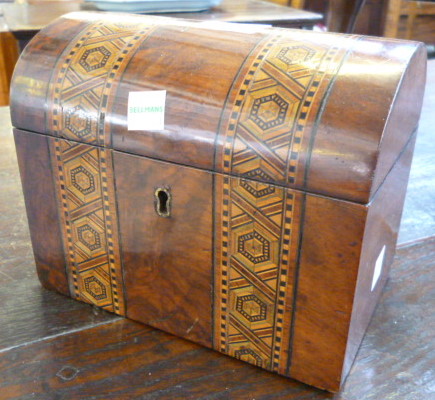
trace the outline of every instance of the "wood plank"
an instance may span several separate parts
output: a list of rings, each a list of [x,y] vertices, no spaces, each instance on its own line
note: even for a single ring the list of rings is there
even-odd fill
[[[385,20],[383,36],[386,37],[393,37],[391,38],[397,37],[398,25],[400,17],[401,7],[401,0],[389,0],[388,2],[386,14],[386,20]]]
[[[0,106],[7,105],[9,104],[9,92],[10,82],[15,64],[18,58],[18,46],[16,40],[11,33],[7,32],[0,32]]]
[[[71,399],[86,398],[125,399],[143,396],[147,399],[203,398],[252,398],[260,394],[264,396],[273,396],[277,398],[296,399],[310,395],[314,395],[313,399],[323,399],[322,392],[304,385],[276,376],[170,335],[166,334],[127,320],[122,320],[111,324],[102,326],[18,348],[0,355],[0,375],[2,399],[9,399],[32,394],[37,398],[43,398],[47,395]]]

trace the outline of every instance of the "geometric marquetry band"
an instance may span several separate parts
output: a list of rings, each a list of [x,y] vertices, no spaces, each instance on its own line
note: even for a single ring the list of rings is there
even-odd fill
[[[62,54],[55,68],[51,82],[51,98],[47,129],[57,136],[90,144],[105,146],[110,143],[110,138],[106,131],[105,117],[110,109],[112,96],[109,94],[114,93],[126,66],[138,47],[145,41],[153,29],[152,25],[135,24],[97,23],[89,26],[72,41]]]
[[[266,182],[280,183],[284,186],[301,182],[305,171],[299,171],[299,154],[309,146],[320,101],[314,102],[315,98],[325,96],[330,81],[324,77],[335,76],[345,53],[341,42],[328,49],[318,46],[287,39],[275,36],[260,43],[251,58],[246,61],[228,96],[232,108],[219,133],[224,146],[220,168],[225,174],[220,185],[216,185],[215,198],[221,209],[217,224],[217,264],[215,268],[215,348],[222,352],[269,370],[285,374],[289,364],[294,293],[295,288],[300,220],[303,199],[300,193],[271,185]]]
[[[75,298],[101,307],[107,310],[123,315],[125,310],[122,289],[122,272],[120,266],[119,242],[118,238],[116,208],[113,202],[115,197],[113,184],[111,152],[105,149],[62,139],[55,138],[50,139],[52,158],[56,173],[56,179],[66,258],[67,270],[72,294]]]
[[[106,135],[105,117],[111,106],[109,94],[114,91],[130,58],[152,30],[152,26],[96,22],[90,25],[71,42],[59,59],[51,80],[50,100],[51,106],[47,120],[48,128],[55,136],[72,140],[54,139],[51,148],[56,174],[59,201],[62,211],[62,225],[70,286],[75,297],[122,315],[125,308],[122,290],[122,276],[117,223],[111,154],[110,150],[89,145],[108,145],[110,138]]]

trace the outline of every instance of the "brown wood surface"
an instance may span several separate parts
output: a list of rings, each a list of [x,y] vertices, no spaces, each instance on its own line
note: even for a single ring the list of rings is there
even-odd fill
[[[26,99],[26,105],[25,107],[28,118],[32,121],[31,125],[26,126],[30,131],[39,132],[43,132],[45,125],[45,114],[40,111],[45,108],[46,101],[45,96],[48,88],[48,84],[59,51],[63,51],[68,44],[69,38],[79,30],[84,28],[84,24],[78,21],[74,22],[72,20],[70,25],[66,26],[59,32],[55,32],[52,27],[45,28],[40,34],[48,38],[55,35],[57,40],[45,40],[32,48],[28,47],[26,51],[30,59],[37,59],[37,54],[43,52],[45,56],[42,62],[44,67],[38,68],[36,74],[31,76],[25,72],[25,67],[20,63],[15,67],[16,74],[16,84],[23,92]],[[24,113],[24,108],[11,109],[11,119],[18,118],[19,113]],[[11,88],[11,104],[13,108],[15,97],[13,88]]]
[[[7,32],[0,32],[0,105],[4,106],[9,104],[9,91],[10,83],[14,67],[18,59],[18,45],[16,40],[11,33]]]
[[[423,41],[427,43],[435,43],[434,25],[435,7],[434,2],[408,0],[410,1],[394,0],[389,0],[387,5],[386,16],[386,20],[383,35],[387,37],[393,37],[410,39]]]
[[[354,33],[377,36],[383,36],[383,31],[385,22],[385,18],[387,5],[387,0],[366,0],[365,3],[356,19],[355,24]]]
[[[244,399],[248,398],[315,399],[359,400],[373,398],[387,398],[390,394],[399,399],[420,398],[430,398],[433,375],[430,352],[433,333],[427,327],[431,313],[431,300],[433,292],[433,269],[435,240],[400,250],[391,277],[348,380],[341,393],[333,396],[294,381],[279,377],[185,341],[130,321],[123,320],[97,327],[64,334],[58,337],[37,342],[31,341],[24,345],[2,352],[0,356],[0,375],[2,379],[2,395],[4,399],[27,397],[46,399],[61,397],[66,399],[87,398],[103,398],[128,399],[140,396],[146,399],[200,398],[207,399],[219,398]]]
[[[61,232],[59,222],[59,213],[53,177],[49,151],[49,137],[35,134],[26,134],[18,130],[14,130],[15,140],[18,151],[17,155],[20,168],[23,190],[26,201],[27,212],[37,270],[42,285],[48,289],[58,291],[69,296],[69,290]],[[39,176],[46,179],[34,179]],[[41,236],[45,239],[40,240]]]
[[[287,196],[296,200],[291,203],[293,240],[290,254],[287,292],[282,314],[282,344],[286,357],[280,356],[277,372],[337,392],[351,365],[384,283],[395,246],[405,188],[403,181],[408,173],[413,147],[409,145],[408,150],[398,161],[372,204],[368,206],[289,191]],[[213,182],[229,178],[215,177],[209,172],[116,152],[114,157],[118,214],[120,218],[120,242],[122,253],[125,300],[128,317],[235,356],[237,352],[212,344],[212,289],[222,275],[214,266],[212,255],[220,253],[219,233],[214,244],[212,226],[221,213],[212,211]],[[37,184],[39,175],[46,175],[46,182],[54,182],[49,167],[42,171],[29,169],[25,166],[35,163],[47,164],[49,142],[55,142],[53,138],[17,130],[16,135],[27,200],[44,194],[49,196],[49,201],[55,197],[46,187]],[[247,184],[254,190],[272,190],[274,205],[281,198],[283,190],[267,185],[230,178],[232,202],[231,221],[234,213],[245,219],[235,208],[248,210],[255,205],[259,221],[254,229],[269,241],[268,247],[275,247],[272,237],[263,230],[266,226],[273,230],[272,220],[266,220],[259,202],[251,206],[241,196]],[[379,243],[388,245],[384,272],[375,292],[370,293],[368,286],[379,249]],[[173,205],[170,218],[163,218],[156,214],[154,194],[157,187],[170,190]],[[272,289],[252,274],[245,276],[257,283],[256,296],[274,296]],[[33,222],[41,202],[30,202],[28,213],[33,235],[37,237],[38,222]],[[43,275],[43,283],[51,289],[60,290],[67,279]],[[244,263],[239,249],[230,248],[231,262]],[[383,208],[388,202],[390,212],[382,216],[371,210],[374,205]],[[250,234],[249,218],[240,234],[236,229],[229,236]],[[49,241],[59,241],[60,233],[48,232],[43,235]],[[214,307],[218,309],[223,300],[215,294]],[[40,242],[36,239],[35,254],[38,263]],[[38,264],[38,271],[43,274],[47,266]],[[93,148],[82,144],[71,148]],[[354,302],[355,288],[360,291]],[[238,273],[242,273],[243,265],[237,267]],[[215,335],[220,331],[216,321]],[[223,204],[219,196],[215,204]],[[215,343],[221,342],[218,334]],[[260,254],[258,249],[250,254]]]
[[[321,197],[307,196],[302,228],[303,232],[301,247],[298,286],[295,308],[295,321],[290,375],[308,383],[316,382],[319,387],[339,389],[346,345],[348,338],[348,328],[353,305],[354,290],[358,269],[367,210],[365,206],[350,203],[333,201]]]
[[[258,366],[336,392],[348,371],[385,279],[372,294],[367,288],[379,250],[370,229],[379,230],[388,246],[385,269],[391,264],[412,150],[402,153],[418,122],[424,79],[425,54],[418,43],[259,28],[249,33],[230,24],[206,27],[203,23],[113,14],[72,14],[45,28],[24,53],[15,75],[12,96],[12,123],[18,128],[39,133],[17,132],[19,158],[38,270],[44,285],[66,294],[68,281],[70,296],[199,343]],[[158,89],[167,90],[165,130],[128,130],[126,109],[129,92]],[[159,187],[170,192],[173,203],[170,219],[156,214],[154,193]],[[373,228],[376,212],[369,212],[377,204],[390,210],[385,217],[389,229]],[[62,24],[57,51],[52,39]],[[354,316],[360,302],[365,304],[364,313]],[[395,201],[379,194],[385,190],[395,195]]]
[[[349,371],[364,335],[364,331],[370,320],[373,312],[377,304],[389,275],[390,267],[394,259],[395,251],[406,190],[405,184],[408,180],[416,136],[416,133],[408,143],[398,161],[376,194],[367,212],[367,221],[364,232],[362,252],[355,291],[352,314],[348,332],[349,340],[347,345],[343,370],[344,375]],[[372,289],[372,285],[375,274],[375,267],[378,262],[382,262],[380,273],[377,282]],[[384,250],[383,260],[377,260]]]
[[[7,124],[3,124],[0,158],[3,188],[1,192],[1,269],[0,279],[2,304],[0,336],[1,340],[0,377],[2,398],[72,399],[81,398],[181,398],[238,398],[323,399],[358,400],[394,397],[399,399],[428,398],[433,395],[432,345],[433,341],[432,318],[433,281],[435,241],[431,240],[400,249],[379,305],[346,383],[339,394],[333,396],[294,381],[277,376],[161,332],[126,320],[119,321],[116,317],[41,288],[37,280],[30,243],[12,137]]]
[[[327,22],[327,26],[329,31],[336,32],[346,32],[353,11],[357,3],[357,0],[328,0]]]
[[[159,398],[240,398],[321,399],[334,398],[325,393],[288,379],[281,378],[177,338],[127,320],[123,320],[91,328],[79,324],[77,333],[65,325],[61,335],[39,341],[34,336],[10,349],[3,348],[0,358],[0,373],[2,385],[2,398],[9,399],[30,396],[43,399],[60,397],[67,399],[100,397],[105,398],[127,399],[141,396],[148,399]],[[431,314],[431,294],[433,290],[433,265],[435,244],[434,240],[400,250],[391,277],[347,383],[335,399],[358,400],[369,398],[383,398],[393,394],[400,399],[430,395],[430,385],[434,375],[430,371],[430,349],[432,337],[427,328],[428,318]],[[46,310],[48,304],[34,303],[30,309],[23,308],[22,303],[15,303],[10,312],[19,312],[28,317],[26,329],[31,321],[39,320],[35,310]],[[65,300],[52,292],[51,307],[58,311]],[[29,260],[20,270],[32,275],[33,265]],[[81,315],[92,314],[92,307],[82,304]],[[60,323],[55,320],[41,319],[42,324],[55,326]],[[10,336],[20,328],[13,324]],[[37,285],[36,276],[31,276],[31,280]],[[14,183],[19,187],[17,175]],[[29,292],[24,292],[23,296],[29,296]]]
[[[194,169],[115,152],[114,160],[122,249],[124,280],[126,291],[127,317],[157,327],[166,331],[202,344],[212,348],[212,320],[213,276],[212,225],[213,217],[211,197],[212,193],[212,174]],[[163,218],[156,213],[154,193],[157,188],[170,188],[171,200],[171,214],[169,218]]]
[[[400,63],[400,57],[412,57],[415,63],[410,63],[402,77],[395,77],[388,66],[382,71],[383,65],[377,55],[366,54],[363,58],[357,51],[377,45],[376,39],[368,38],[354,45],[354,50],[343,65],[329,94],[328,101],[324,108],[320,126],[317,130],[308,175],[309,187],[311,191],[324,193],[336,197],[347,198],[353,200],[370,199],[379,187],[417,126],[422,104],[422,93],[424,89],[426,70],[424,59],[426,51],[422,45],[414,54],[404,52],[394,61]],[[389,52],[394,46],[393,42],[382,44],[383,51]],[[366,165],[368,169],[362,168],[355,173],[355,162],[361,165]],[[407,91],[411,85],[415,91]],[[393,99],[393,107],[389,105]],[[346,116],[342,114],[346,108]]]
[[[148,29],[135,44],[137,51],[126,50],[128,59],[120,69],[112,55],[108,67],[113,65],[115,78],[110,90],[106,81],[110,68],[91,82],[94,86],[105,85],[108,101],[102,137],[85,139],[91,143],[112,143],[115,149],[205,169],[237,175],[246,174],[245,160],[267,163],[269,182],[367,204],[387,174],[417,123],[421,107],[422,89],[425,79],[424,49],[416,43],[383,40],[372,38],[348,38],[310,32],[270,30],[249,33],[231,32],[232,28],[207,30],[204,25],[192,23],[186,31],[183,21],[167,25],[163,20],[146,17],[130,17],[126,26],[141,20]],[[92,30],[99,14],[81,14],[82,21],[66,17],[43,31],[24,53],[18,66],[12,89],[12,116],[14,125],[23,129],[63,136],[75,140],[83,140],[68,131],[53,113],[82,113],[77,101],[89,88],[78,84],[75,98],[57,103],[59,95],[52,93],[46,98],[49,78],[54,67],[56,79],[63,81],[62,63],[56,61],[65,49],[67,38],[81,39],[79,32],[86,23]],[[252,88],[251,78],[259,82],[263,73],[273,76],[284,99],[286,113],[285,120],[291,127],[290,135],[300,135],[297,142],[282,146],[283,137],[276,135],[277,139],[255,139],[258,129],[253,102],[264,99],[272,89],[262,88],[260,83],[246,95],[245,81]],[[129,90],[167,90],[167,123],[165,133],[148,131],[146,135],[139,131],[128,131],[126,118],[127,98]],[[305,58],[313,61],[307,67],[307,76],[316,76],[318,81],[288,79],[286,74],[300,63],[304,66]],[[249,146],[245,152],[239,151],[245,145],[236,141],[239,153],[227,168],[224,152],[229,140],[235,136]],[[84,110],[89,120],[100,121],[98,97],[97,102]],[[261,52],[273,45],[275,39],[281,41],[272,50],[263,68]],[[287,49],[300,49],[290,61],[283,52]],[[401,106],[407,97],[414,99],[404,115]],[[67,70],[79,68],[78,56],[74,55],[74,61]],[[381,142],[394,143],[387,149],[379,148]],[[43,55],[43,62],[36,62],[36,53]],[[83,79],[95,78],[89,70]],[[48,39],[56,35],[56,46]],[[62,56],[68,59],[69,49]],[[110,34],[105,45],[110,46]]]
[[[42,288],[37,276],[34,255],[32,251],[27,219],[25,215],[25,207],[22,189],[19,179],[18,164],[15,151],[12,130],[9,123],[9,108],[1,108],[2,129],[0,136],[0,170],[2,190],[0,192],[0,299],[2,306],[0,310],[0,347],[2,351],[31,342],[43,340],[50,337],[116,320],[116,316]],[[43,139],[35,139],[32,148],[36,153],[41,151],[40,143]],[[56,231],[58,226],[54,224],[50,227],[46,227],[47,232],[50,228]],[[40,168],[41,164],[36,163],[33,168]],[[51,198],[40,200],[51,202]],[[42,186],[49,184],[49,178]],[[60,283],[59,290],[63,289]],[[45,244],[49,242],[47,237]],[[52,257],[57,253],[53,252]]]
[[[167,90],[166,113],[166,126],[173,127],[170,134],[162,135],[157,131],[144,135],[142,131],[126,131],[124,123],[111,123],[113,147],[119,150],[210,170],[214,170],[216,133],[219,129],[222,113],[226,106],[226,98],[234,78],[238,73],[245,58],[262,37],[257,34],[245,35],[232,32],[219,32],[219,40],[200,29],[186,30],[182,27],[173,27],[161,29],[153,34],[138,49],[135,56],[128,65],[120,81],[113,107],[112,112],[115,121],[125,119],[129,91]],[[175,36],[184,45],[172,47],[170,43]],[[194,140],[200,131],[201,141]],[[150,78],[144,80],[144,75]],[[145,58],[150,62],[144,63]]]
[[[96,10],[91,4],[80,1],[63,1],[33,2],[23,3],[1,4],[0,8],[3,13],[0,17],[1,47],[0,61],[4,63],[5,75],[2,79],[2,93],[0,100],[2,105],[8,105],[11,74],[18,58],[18,49],[16,40],[11,33],[19,39],[20,49],[22,50],[37,32],[62,15],[70,12]],[[270,24],[274,26],[296,28],[306,27],[310,28],[323,17],[319,14],[302,10],[301,0],[295,0],[295,8],[284,7],[257,0],[244,0],[240,1],[224,0],[222,4],[207,12],[164,14],[168,16],[188,18],[196,20],[226,21],[244,23]]]

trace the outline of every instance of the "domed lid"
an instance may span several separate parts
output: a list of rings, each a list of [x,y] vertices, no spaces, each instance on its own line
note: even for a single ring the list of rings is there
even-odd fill
[[[62,17],[38,33],[21,55],[12,82],[11,109],[13,125],[18,128],[198,168],[362,203],[369,203],[416,129],[421,108],[425,78],[425,50],[421,44],[413,42],[285,29],[251,27],[236,24],[192,22],[160,17],[89,13],[72,13]]]

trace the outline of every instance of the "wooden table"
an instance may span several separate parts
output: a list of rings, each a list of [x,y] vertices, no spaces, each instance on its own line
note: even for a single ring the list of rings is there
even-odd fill
[[[310,28],[322,19],[322,15],[314,13],[257,0],[224,0],[220,5],[207,11],[191,13],[160,14],[158,15],[206,21],[219,21],[264,24],[288,28]],[[3,12],[3,22],[0,17],[0,30],[7,30],[13,33],[19,41],[22,48],[39,30],[58,17],[66,13],[76,11],[96,11],[95,5],[79,1],[60,1],[58,2],[44,2],[28,4],[12,4],[0,3],[0,8]]]
[[[425,239],[399,249],[386,287],[353,366],[341,393],[331,395],[298,382],[280,377],[191,343],[137,323],[116,316],[41,288],[36,277],[9,118],[9,108],[3,107],[0,112],[0,246],[0,399],[134,399],[272,399],[319,400],[324,399],[347,400],[429,400],[435,398],[435,314],[433,310],[435,294],[435,237]],[[427,88],[428,100],[435,104],[435,60],[429,63],[431,79]],[[422,123],[422,129],[433,127],[432,107],[426,103]],[[422,186],[413,184],[409,187],[422,192]],[[431,197],[425,196],[426,202],[432,202]]]

